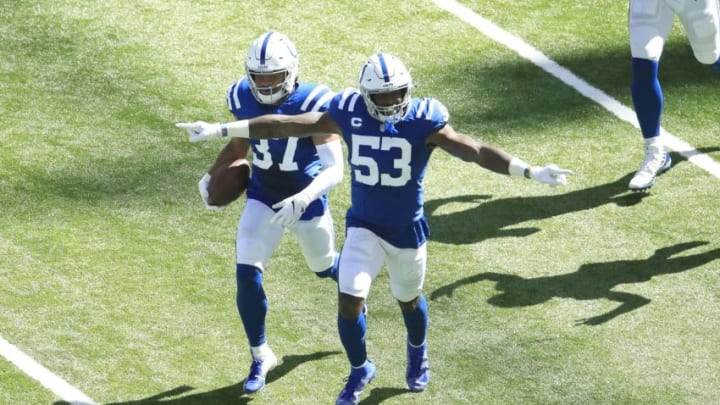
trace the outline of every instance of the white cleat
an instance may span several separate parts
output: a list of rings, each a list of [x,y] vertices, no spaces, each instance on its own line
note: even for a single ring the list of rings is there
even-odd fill
[[[635,175],[631,180],[628,187],[632,191],[646,191],[654,185],[656,176],[668,170],[671,166],[672,161],[669,153],[666,152],[662,144],[653,137],[651,142],[645,142],[645,158],[639,169]]]
[[[245,393],[250,394],[256,393],[264,388],[267,374],[273,368],[278,364],[277,358],[271,350],[269,350],[260,358],[253,358],[249,374],[243,386]]]

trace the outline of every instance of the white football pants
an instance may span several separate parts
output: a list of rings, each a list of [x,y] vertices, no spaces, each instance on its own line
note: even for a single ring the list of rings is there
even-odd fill
[[[691,45],[696,59],[703,64],[711,64],[717,61],[720,54],[720,20],[718,8],[718,0],[630,0],[629,13],[629,31],[632,57],[658,61],[660,57],[672,26],[674,16],[678,15]]]
[[[421,294],[426,272],[427,256],[427,242],[416,249],[395,247],[365,228],[351,227],[347,229],[347,236],[341,252],[339,268],[339,291],[349,295],[366,299],[369,293],[372,282],[382,269],[383,263],[387,265],[392,295],[401,302],[409,302]]]
[[[247,199],[237,227],[236,244],[236,263],[256,266],[262,270],[279,243],[285,228],[280,225],[271,223],[270,220],[274,214],[273,210],[264,204],[254,199]],[[337,252],[335,248],[335,236],[331,214],[327,210],[324,215],[306,221],[304,220],[298,221],[296,227],[288,230],[296,235],[302,252],[310,269],[315,272],[321,272],[331,267],[334,263]]]

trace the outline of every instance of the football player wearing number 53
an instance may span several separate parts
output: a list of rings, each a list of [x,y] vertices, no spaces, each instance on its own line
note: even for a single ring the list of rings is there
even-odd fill
[[[269,303],[262,286],[266,263],[279,243],[285,228],[295,233],[308,266],[319,277],[337,280],[337,255],[333,223],[328,206],[327,192],[342,180],[344,170],[342,149],[339,134],[330,132],[306,138],[266,139],[254,139],[232,138],[220,152],[208,173],[230,162],[247,157],[249,149],[252,149],[252,172],[247,191],[247,200],[237,227],[236,250],[237,307],[249,342],[252,358],[249,374],[244,383],[244,392],[252,394],[264,388],[267,374],[277,363],[277,358],[267,343],[265,323]],[[230,86],[227,95],[227,106],[236,119],[245,119],[268,114],[299,114],[312,111],[325,111],[334,94],[327,87],[298,81],[298,54],[294,45],[287,36],[277,32],[268,32],[259,36],[251,45],[245,63],[246,75]],[[210,176],[206,174],[199,184],[200,193],[208,209],[207,192]]]
[[[362,68],[359,80],[359,89],[347,89],[335,96],[326,112],[289,116],[272,115],[225,124],[198,122],[183,124],[192,141],[224,137],[263,138],[280,136],[308,136],[314,133],[340,133],[348,147],[351,178],[351,205],[346,216],[346,235],[339,266],[339,303],[338,326],[339,334],[351,366],[349,377],[337,400],[338,404],[357,404],[363,390],[376,374],[376,367],[368,358],[366,350],[366,315],[362,310],[372,282],[384,265],[388,268],[391,292],[399,304],[407,331],[407,349],[406,381],[411,391],[424,391],[430,379],[427,342],[428,320],[428,307],[422,291],[426,270],[427,242],[430,232],[423,208],[423,181],[433,149],[440,148],[456,157],[501,174],[523,177],[552,186],[564,185],[570,171],[551,165],[542,167],[532,166],[496,147],[456,132],[448,123],[449,115],[443,104],[432,98],[411,98],[412,80],[408,70],[398,58],[386,53],[378,53],[370,57]]]

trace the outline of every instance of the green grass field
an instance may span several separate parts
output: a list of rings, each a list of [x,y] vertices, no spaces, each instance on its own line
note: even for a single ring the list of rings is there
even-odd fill
[[[521,179],[495,175],[436,151],[426,181],[426,205],[432,230],[425,290],[432,314],[429,336],[432,381],[426,393],[410,394],[405,385],[404,326],[384,273],[376,279],[370,297],[368,348],[379,374],[363,395],[363,404],[720,404],[720,290],[717,191],[720,180],[673,152],[674,166],[648,194],[630,194],[625,187],[642,159],[640,131],[430,1],[246,1],[139,0],[109,3],[69,0],[1,1],[0,7],[0,335],[99,404],[330,404],[341,389],[349,368],[336,331],[336,287],[306,270],[296,240],[287,236],[268,265],[264,285],[270,300],[267,339],[284,363],[270,374],[268,387],[254,398],[240,395],[251,357],[235,306],[234,236],[243,200],[218,213],[205,210],[195,186],[223,144],[217,142],[191,144],[174,123],[189,120],[226,121],[225,89],[244,73],[242,61],[252,39],[271,28],[288,34],[301,51],[301,80],[324,83],[337,90],[353,85],[367,56],[379,50],[396,54],[410,67],[416,83],[415,96],[435,96],[449,108],[453,126],[536,164],[554,163],[575,170],[568,187],[555,189]],[[521,2],[462,0],[468,7],[524,40],[598,89],[630,107],[627,2],[614,0],[529,0]],[[695,61],[679,24],[674,29],[660,68],[665,100],[664,128],[719,161],[720,76]],[[62,399],[0,357],[0,404],[60,404]],[[339,245],[342,241],[349,188],[349,175],[331,194]]]

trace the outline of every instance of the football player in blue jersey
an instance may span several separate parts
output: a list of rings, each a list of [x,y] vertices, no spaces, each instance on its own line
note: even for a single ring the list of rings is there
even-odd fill
[[[346,235],[339,266],[339,298],[338,331],[351,366],[349,377],[337,400],[337,404],[357,404],[364,388],[376,375],[376,367],[368,358],[366,350],[366,317],[363,308],[373,280],[385,264],[389,273],[391,293],[398,301],[407,331],[407,354],[406,381],[410,391],[424,391],[430,379],[427,344],[428,306],[422,291],[426,270],[427,242],[430,232],[423,208],[423,182],[431,153],[438,147],[459,158],[498,173],[524,177],[553,186],[566,184],[566,176],[571,172],[552,165],[542,167],[532,166],[496,147],[456,132],[448,122],[449,116],[443,104],[434,98],[411,98],[412,78],[401,60],[387,53],[379,53],[370,57],[362,68],[359,80],[359,89],[347,89],[335,96],[326,112],[289,116],[269,116],[223,124],[199,122],[179,124],[189,132],[191,142],[221,137],[264,138],[275,136],[307,136],[312,133],[340,133],[348,147],[351,177],[351,205],[346,214]]]
[[[645,157],[639,169],[628,185],[631,191],[645,191],[653,186],[657,175],[669,169],[671,165],[671,159],[660,136],[660,123],[664,100],[658,77],[659,61],[676,13],[684,27],[696,59],[703,64],[711,65],[720,72],[720,20],[718,8],[718,0],[629,0],[629,33],[632,58],[631,95],[644,141]]]
[[[252,361],[249,374],[244,384],[245,393],[254,393],[263,388],[268,371],[277,364],[277,358],[266,342],[265,320],[268,309],[268,300],[264,292],[262,282],[266,263],[277,246],[285,229],[295,232],[307,264],[317,276],[337,281],[337,255],[333,223],[328,206],[327,191],[341,181],[344,171],[342,149],[339,135],[330,133],[301,138],[251,140],[234,138],[221,150],[209,172],[226,163],[246,158],[252,148],[252,170],[247,192],[247,200],[237,227],[236,250],[237,306],[250,346]],[[230,111],[236,119],[244,119],[270,114],[283,114],[292,115],[316,111],[325,111],[334,94],[327,87],[298,81],[298,54],[294,45],[287,36],[277,32],[268,32],[259,36],[251,45],[246,60],[246,75],[229,87],[227,102]],[[207,186],[211,177],[207,173],[199,183],[200,193],[207,206]]]

